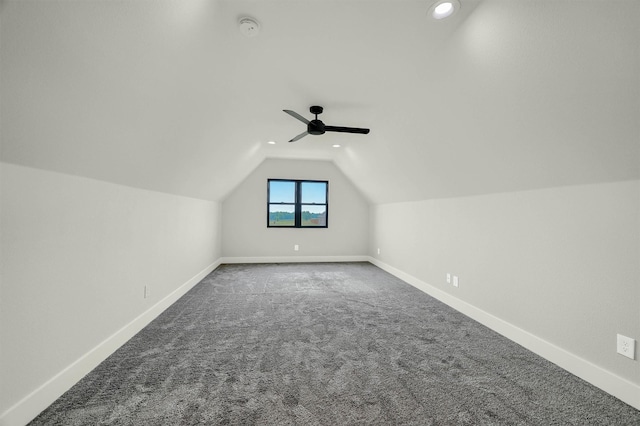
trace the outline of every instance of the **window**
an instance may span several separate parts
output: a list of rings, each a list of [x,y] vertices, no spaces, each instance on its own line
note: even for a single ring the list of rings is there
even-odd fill
[[[328,228],[328,181],[268,179],[268,209],[267,227]]]

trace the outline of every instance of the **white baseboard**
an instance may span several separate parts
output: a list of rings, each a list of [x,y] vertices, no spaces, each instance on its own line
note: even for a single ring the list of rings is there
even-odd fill
[[[0,415],[0,426],[22,426],[29,422],[98,365],[141,330],[222,263],[220,258],[218,259],[140,315],[53,377]]]
[[[221,262],[222,264],[255,263],[301,263],[344,262],[369,262],[369,256],[357,255],[353,256],[269,256],[247,257],[223,257]]]
[[[372,257],[368,257],[369,262],[435,298],[502,335],[555,364],[567,371],[588,382],[635,408],[640,410],[640,386],[631,382],[555,345],[451,295],[415,277]]]

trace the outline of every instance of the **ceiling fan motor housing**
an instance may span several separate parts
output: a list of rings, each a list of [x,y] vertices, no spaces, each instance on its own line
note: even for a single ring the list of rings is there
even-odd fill
[[[307,130],[309,134],[316,135],[321,135],[325,133],[325,126],[323,122],[317,119],[314,119],[309,122]]]

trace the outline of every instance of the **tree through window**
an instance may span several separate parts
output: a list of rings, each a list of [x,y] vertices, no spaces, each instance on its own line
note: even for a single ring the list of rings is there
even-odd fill
[[[268,214],[267,223],[268,227],[322,228],[328,227],[328,181],[295,180],[273,179],[268,179]]]

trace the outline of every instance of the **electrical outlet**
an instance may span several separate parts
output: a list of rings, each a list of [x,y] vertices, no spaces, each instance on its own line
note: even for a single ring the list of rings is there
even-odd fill
[[[455,287],[459,287],[459,278],[457,276],[453,276],[453,286]]]
[[[144,288],[144,297],[145,299],[149,297],[150,295],[150,287],[149,285],[145,285]]]
[[[452,274],[448,273],[446,275],[446,281],[447,283],[451,283],[451,275]]]
[[[294,246],[294,251],[299,251],[299,246],[300,245],[296,244]]]
[[[617,353],[627,357],[631,359],[635,359],[635,339],[630,338],[619,334],[617,334]]]
[[[380,248],[377,248],[377,254],[379,255],[381,252]]]

